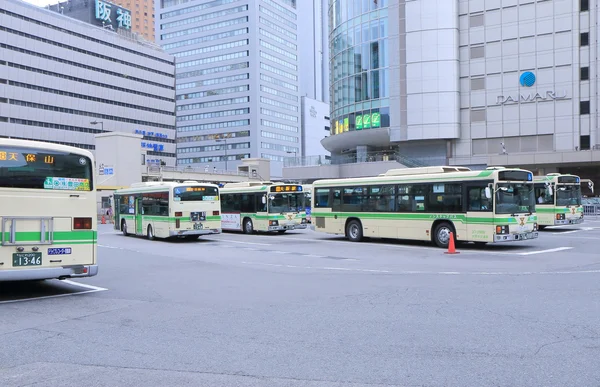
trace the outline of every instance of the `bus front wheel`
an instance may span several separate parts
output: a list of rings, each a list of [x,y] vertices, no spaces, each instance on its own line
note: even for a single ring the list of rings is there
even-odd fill
[[[441,222],[435,227],[433,235],[434,242],[438,247],[445,248],[449,247],[450,237],[451,232],[454,238],[456,238],[454,229],[450,223],[446,222]]]
[[[252,234],[253,232],[253,223],[251,219],[249,218],[245,218],[243,224],[243,232],[246,234]]]
[[[350,241],[355,242],[359,242],[362,240],[363,236],[362,224],[357,220],[352,220],[347,224],[346,231],[346,236]]]
[[[538,229],[539,231],[543,231],[546,227],[545,225],[538,225]]]
[[[129,235],[127,229],[127,224],[125,220],[123,220],[121,224],[121,230],[124,236],[128,236]]]

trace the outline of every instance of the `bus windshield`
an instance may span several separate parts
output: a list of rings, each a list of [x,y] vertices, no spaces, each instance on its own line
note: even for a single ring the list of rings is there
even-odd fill
[[[269,213],[301,212],[305,210],[305,202],[304,193],[280,193],[274,194],[270,194]]]
[[[93,180],[92,161],[87,157],[72,153],[44,150],[35,148],[13,147],[2,147],[0,151],[0,187],[34,189],[61,190],[91,191],[93,187]]]
[[[218,200],[218,188],[214,187],[206,186],[181,186],[174,188],[174,201],[214,201]]]
[[[513,214],[526,212],[532,214],[535,210],[535,199],[534,195],[533,184],[529,183],[498,183],[496,189],[496,214]]]
[[[581,205],[581,187],[574,185],[558,185],[556,188],[556,205],[560,206]]]

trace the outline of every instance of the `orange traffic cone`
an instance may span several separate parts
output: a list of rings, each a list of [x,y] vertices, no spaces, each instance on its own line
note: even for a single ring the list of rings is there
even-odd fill
[[[449,242],[448,251],[444,253],[447,254],[458,254],[460,253],[456,251],[455,247],[454,236],[453,232],[450,232],[450,238]]]
[[[106,220],[104,214],[101,219],[101,224],[106,224]]]

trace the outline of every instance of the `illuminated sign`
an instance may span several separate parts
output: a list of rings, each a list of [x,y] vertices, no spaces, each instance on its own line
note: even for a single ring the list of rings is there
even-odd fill
[[[302,186],[288,185],[284,186],[280,186],[272,187],[271,190],[273,192],[302,192]]]
[[[378,112],[371,113],[373,114],[357,115],[355,118],[355,130],[360,130],[370,128],[376,128],[381,127],[381,114]]]
[[[186,187],[186,192],[202,192],[206,190],[206,188],[204,187]]]
[[[89,179],[66,178],[60,177],[47,177],[44,182],[44,189],[63,190],[89,191],[90,191]]]
[[[348,131],[349,129],[349,118],[345,117],[347,118],[344,118],[344,131]]]
[[[132,20],[130,11],[117,5],[101,0],[95,0],[93,11],[93,16],[97,22],[101,23],[104,26],[109,26],[113,29],[117,28],[130,30],[132,25]]]
[[[44,164],[48,164],[53,165],[55,161],[55,157],[52,155],[46,155],[34,153],[23,153],[9,152],[0,150],[0,161],[13,161],[31,163],[38,163],[41,159]]]

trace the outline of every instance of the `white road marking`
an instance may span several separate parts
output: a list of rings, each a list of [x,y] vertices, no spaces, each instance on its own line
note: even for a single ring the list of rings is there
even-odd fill
[[[0,301],[0,304],[5,304],[23,302],[55,298],[63,297],[80,295],[94,293],[103,291],[107,291],[108,289],[91,285],[83,284],[76,282],[68,280],[64,280],[60,282],[67,283],[71,285],[89,289],[81,292],[60,294],[48,296],[44,296],[24,299],[12,300]]]
[[[516,253],[514,253],[518,255],[525,256],[539,254],[549,253],[563,251],[573,249],[573,247],[559,247],[557,248],[550,249],[544,250],[532,251]]]
[[[291,252],[285,251],[270,251],[270,253],[279,254],[288,254]]]
[[[336,267],[299,266],[295,265],[276,264],[256,262],[247,262],[243,261],[242,264],[275,267],[280,267],[297,269],[318,270],[325,270],[353,272],[385,273],[403,275],[440,275],[455,276],[460,275],[483,276],[513,276],[548,275],[562,275],[585,274],[600,274],[600,270],[566,271],[553,271],[531,272],[476,272],[434,271],[397,271],[370,269],[360,269]]]
[[[218,242],[225,242],[241,244],[254,245],[267,246],[271,246],[272,244],[265,243],[247,242],[238,241],[226,239],[222,239],[218,238],[220,239],[204,239],[207,240]]]
[[[577,229],[579,230],[574,230],[562,232],[555,232],[551,234],[555,235],[561,235],[574,233],[582,231],[581,229]]]
[[[60,282],[71,284],[69,285],[77,286],[93,290],[100,291],[104,291],[108,290],[108,289],[91,285],[87,284],[83,284],[78,282],[76,282],[69,280],[63,280]]]
[[[305,257],[320,258],[325,258],[326,256],[319,255],[309,254],[304,254],[306,255],[301,255]]]

